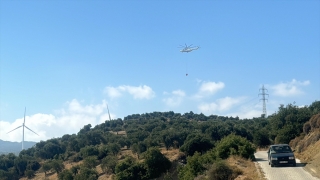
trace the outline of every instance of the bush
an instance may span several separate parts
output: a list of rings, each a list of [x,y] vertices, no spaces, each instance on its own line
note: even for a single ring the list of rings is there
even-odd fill
[[[306,122],[303,126],[303,132],[306,134],[308,134],[310,131],[311,130],[311,126],[310,122]]]
[[[104,172],[108,172],[115,173],[115,168],[117,164],[117,160],[118,161],[116,156],[112,156],[110,155],[108,156],[103,159],[102,158],[101,167]]]
[[[222,180],[231,180],[235,179],[238,175],[242,173],[242,172],[238,170],[234,170],[224,161],[219,161],[212,165],[213,166],[209,169],[208,176],[209,178],[207,179]]]
[[[88,168],[94,168],[98,165],[97,156],[88,156],[90,157],[86,157],[83,162],[83,166],[84,166]]]
[[[42,165],[41,170],[41,171],[45,173],[45,175],[46,177],[46,173],[51,170],[52,167],[50,163],[52,162],[49,161],[47,161]]]
[[[254,159],[255,146],[245,138],[232,134],[231,134],[221,140],[217,145],[215,149],[217,153],[217,156],[223,159],[225,159],[229,157],[231,155],[238,155],[245,158],[249,158]]]
[[[86,146],[80,149],[80,155],[83,159],[84,158],[91,156],[98,156],[99,154],[99,150],[96,146],[92,146],[93,145],[89,146]]]
[[[64,170],[58,175],[58,179],[61,180],[73,180],[73,176],[71,171],[69,170],[65,170],[67,169]]]
[[[59,160],[52,160],[50,163],[51,168],[55,171],[57,172],[58,175],[64,168],[64,166],[63,161]]]
[[[35,176],[35,172],[32,170],[26,170],[25,175],[30,179]]]
[[[79,173],[73,178],[76,180],[97,180],[98,178],[98,174],[96,170],[94,169],[90,169],[85,167],[81,167],[83,168],[80,168],[80,173]]]
[[[187,163],[186,166],[182,167],[180,167],[179,172],[179,179],[188,180],[192,180],[199,175],[204,172],[205,168],[203,165],[203,162],[202,162],[200,153],[196,152],[193,156],[189,156],[187,159]]]
[[[146,180],[148,179],[147,168],[144,164],[138,163],[131,157],[126,157],[123,162],[118,163],[115,169],[116,175],[116,179],[119,180]]]
[[[312,130],[316,128],[318,128],[317,122],[318,120],[318,115],[313,115],[315,116],[312,116],[308,122],[309,122]]]
[[[260,130],[259,130],[255,132],[254,131],[253,138],[253,142],[256,146],[261,147],[265,147],[271,144],[268,134],[268,131],[266,129],[262,129]]]
[[[275,139],[275,144],[289,144],[290,140],[294,139],[295,137],[299,135],[299,134],[296,129],[293,125],[288,125],[284,126],[281,130],[279,130],[277,135]]]
[[[76,154],[71,156],[70,158],[72,162],[78,162],[84,159],[79,155],[81,154],[78,153]]]
[[[171,162],[161,153],[159,149],[153,147],[149,149],[148,149],[145,154],[144,157],[145,159],[144,163],[145,163],[148,170],[149,178],[154,178],[158,177],[163,173],[170,169],[171,165]]]
[[[317,126],[319,129],[320,125],[320,113],[316,115],[315,115],[317,119]]]
[[[191,156],[196,152],[204,153],[205,152],[214,147],[213,146],[213,145],[208,138],[202,135],[196,135],[192,134],[188,136],[185,142],[181,147],[180,149],[181,151],[186,153],[186,154]]]

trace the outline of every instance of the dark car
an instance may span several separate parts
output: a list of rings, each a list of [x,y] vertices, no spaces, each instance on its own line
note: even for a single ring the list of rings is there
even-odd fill
[[[277,144],[275,145],[271,145],[267,153],[268,153],[268,158],[269,164],[272,167],[280,165],[289,165],[296,166],[296,161],[293,152],[288,144]]]

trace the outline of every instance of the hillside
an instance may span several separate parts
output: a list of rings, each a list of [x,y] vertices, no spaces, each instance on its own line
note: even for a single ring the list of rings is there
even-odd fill
[[[20,153],[22,146],[21,142],[13,142],[0,140],[0,154],[4,154],[13,153],[17,155]],[[36,142],[26,141],[25,140],[24,145],[26,149],[30,148],[36,144]]]
[[[319,114],[312,116],[312,117],[309,121],[304,124],[304,131],[301,135],[290,142],[290,144],[296,151],[296,156],[302,161],[300,162],[306,163],[305,169],[312,174],[320,178],[320,150],[319,152],[320,146],[320,112]]]
[[[116,179],[126,179],[130,177],[134,179],[169,179],[173,177],[181,179],[208,179],[218,176],[223,179],[242,177],[248,179],[255,179],[255,174],[250,167],[256,147],[263,147],[275,143],[289,143],[291,139],[295,138],[308,129],[306,124],[313,115],[320,113],[320,101],[316,101],[309,106],[303,107],[294,106],[290,104],[285,107],[280,105],[278,112],[265,118],[240,119],[236,117],[229,117],[214,115],[206,116],[202,113],[196,114],[191,111],[183,114],[171,112],[157,112],[129,115],[123,119],[107,121],[94,127],[89,124],[84,126],[77,134],[68,135],[39,142],[34,147],[24,150],[18,156],[12,155],[0,155],[0,179],[7,180],[24,178],[71,179],[79,180],[86,179],[105,179],[112,176]],[[241,159],[229,159],[234,156]]]

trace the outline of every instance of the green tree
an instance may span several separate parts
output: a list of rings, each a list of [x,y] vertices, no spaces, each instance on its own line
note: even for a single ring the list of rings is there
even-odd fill
[[[147,150],[147,147],[145,143],[143,142],[137,142],[139,143],[134,143],[131,147],[132,152],[137,154],[138,156],[139,159],[139,155]]]
[[[47,174],[47,172],[51,170],[52,166],[51,167],[51,163],[52,162],[48,161],[44,163],[41,168],[41,171],[45,173],[45,177]]]
[[[52,160],[50,164],[52,169],[58,174],[64,169],[63,161],[59,160],[54,160],[56,159]]]
[[[205,152],[210,149],[213,148],[213,144],[211,143],[209,139],[202,135],[197,134],[195,135],[193,134],[188,136],[186,141],[185,142],[181,147],[180,150],[188,155],[192,156],[195,152],[199,152],[201,153]]]
[[[86,157],[83,162],[83,165],[88,168],[94,168],[98,165],[97,156],[88,156],[90,157]]]
[[[225,159],[229,157],[231,155],[237,155],[241,156],[245,158],[254,158],[255,146],[245,138],[232,134],[222,139],[217,145],[215,149],[219,158]]]
[[[64,170],[60,173],[59,172],[58,179],[61,180],[73,180],[74,178],[72,172],[69,170],[66,169]]]
[[[22,176],[24,175],[27,165],[27,160],[23,158],[19,158],[21,157],[17,158],[14,160],[14,164],[16,169],[17,170],[19,175]]]
[[[188,180],[192,180],[200,174],[204,172],[205,168],[201,160],[201,154],[198,152],[197,152],[192,156],[187,157],[187,162],[186,166],[180,168],[179,171],[179,179]]]
[[[116,143],[111,143],[107,145],[107,147],[108,151],[112,153],[113,155],[117,155],[121,149],[121,147]]]
[[[30,179],[35,176],[35,172],[32,170],[26,170],[25,173],[26,176]]]
[[[253,142],[256,146],[263,147],[264,147],[271,144],[271,140],[270,142],[268,131],[266,129],[262,129],[260,130],[256,130],[258,131],[254,132],[253,137]]]
[[[103,160],[102,158],[101,167],[104,172],[108,172],[115,173],[115,168],[118,162],[117,158],[116,156],[108,155],[110,156],[106,156]]]
[[[159,149],[152,147],[147,150],[144,156],[145,159],[144,163],[146,164],[149,176],[151,176],[148,178],[154,178],[158,177],[163,173],[167,171],[171,166],[171,162],[161,153]]]
[[[80,169],[80,166],[78,165],[74,166],[72,166],[70,170],[72,172],[73,176],[77,175]]]
[[[117,164],[115,169],[116,175],[116,179],[119,180],[146,180],[148,179],[147,168],[144,164],[138,163],[131,157],[126,157],[123,161]]]
[[[97,146],[95,146],[89,145],[91,146],[86,146],[80,149],[80,155],[83,159],[84,158],[91,156],[98,156],[99,154],[99,150]]]
[[[80,172],[73,178],[76,180],[97,180],[98,178],[98,174],[96,170],[95,169],[91,169],[86,167],[81,167]]]

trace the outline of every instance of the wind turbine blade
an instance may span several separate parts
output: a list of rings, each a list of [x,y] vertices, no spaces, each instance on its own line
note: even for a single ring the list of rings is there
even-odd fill
[[[25,107],[24,120],[24,125],[25,123],[25,119],[26,111],[26,107]]]
[[[111,121],[111,117],[109,112],[108,105],[107,106],[109,118],[109,121]]]
[[[21,127],[22,127],[22,125],[8,132],[7,133],[7,134]]]
[[[26,128],[39,136],[39,135],[32,130],[26,126],[25,125]]]

